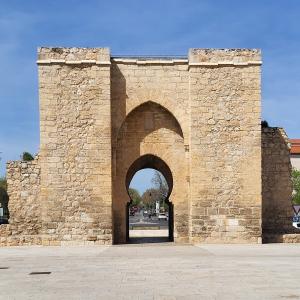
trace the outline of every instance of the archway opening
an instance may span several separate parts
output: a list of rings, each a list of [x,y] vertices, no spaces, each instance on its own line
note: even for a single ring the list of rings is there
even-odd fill
[[[131,243],[150,242],[156,242],[173,241],[173,206],[170,197],[173,186],[173,178],[170,170],[166,163],[159,158],[153,155],[144,155],[135,161],[128,170],[126,178],[126,187],[130,200],[126,206],[126,240]]]

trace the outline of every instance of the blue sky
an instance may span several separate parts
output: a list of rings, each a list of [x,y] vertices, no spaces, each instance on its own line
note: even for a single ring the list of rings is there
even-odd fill
[[[148,169],[143,169],[135,173],[135,174],[132,179],[130,184],[130,188],[134,188],[138,190],[141,196],[145,190],[155,186],[153,185],[152,179],[154,176],[155,171],[154,169],[146,168]]]
[[[38,46],[59,46],[110,47],[113,55],[133,54],[138,55],[166,55],[187,54],[188,48],[194,47],[203,48],[261,48],[263,53],[262,85],[263,119],[267,119],[270,125],[284,127],[290,137],[300,137],[300,12],[300,0],[275,1],[259,0],[244,1],[216,0],[166,0],[88,1],[64,1],[0,0],[0,149],[2,159],[0,163],[0,175],[5,175],[5,161],[18,159],[22,151],[38,152],[39,138],[38,89],[37,80],[36,51]]]

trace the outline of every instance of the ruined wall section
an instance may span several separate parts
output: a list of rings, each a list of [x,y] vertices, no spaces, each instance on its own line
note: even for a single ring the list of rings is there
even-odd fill
[[[288,138],[282,128],[269,128],[262,128],[262,195],[263,199],[262,206],[262,219],[263,241],[266,242],[273,242],[284,241],[283,237],[285,234],[298,233],[300,232],[292,226],[292,216],[294,215],[291,202],[292,194],[292,187],[291,174],[292,168],[290,160],[290,147]],[[298,241],[300,240],[300,236],[299,234]]]
[[[41,244],[41,236],[40,236],[42,224],[41,215],[41,208],[39,199],[40,187],[40,169],[39,160],[36,158],[35,160],[26,162],[24,161],[15,161],[7,163],[7,180],[9,199],[9,211],[10,215],[9,224],[0,226],[0,245],[14,246],[19,245],[36,245]]]
[[[261,110],[260,93],[260,69],[261,59],[259,50],[231,49],[227,50],[201,49],[191,49],[189,54],[190,94],[190,119],[191,133],[190,137],[191,177],[191,230],[190,234],[192,242],[251,242],[256,243],[261,241],[261,139],[260,114]]]
[[[111,188],[111,127],[110,96],[110,57],[109,50],[105,48],[40,48],[38,60],[39,71],[40,111],[40,129],[41,193],[42,217],[43,223],[42,232],[44,245],[69,244],[87,244],[92,243],[101,244],[112,243],[112,228],[111,205],[112,201]]]

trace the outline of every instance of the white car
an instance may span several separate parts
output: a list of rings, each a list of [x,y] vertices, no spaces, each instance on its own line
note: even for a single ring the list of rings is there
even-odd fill
[[[168,220],[168,216],[164,213],[160,213],[158,216],[158,219],[161,220]]]

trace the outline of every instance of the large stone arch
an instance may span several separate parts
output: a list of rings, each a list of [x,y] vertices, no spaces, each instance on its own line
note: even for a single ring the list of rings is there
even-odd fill
[[[183,131],[185,140],[185,144],[188,144],[190,131],[189,126],[190,106],[189,104],[188,89],[189,84],[188,79],[188,74],[186,66],[178,65],[174,67],[170,66],[140,66],[136,69],[131,65],[117,63],[112,59],[111,70],[111,106],[113,147],[117,133],[127,116],[138,107],[149,101],[154,102],[162,106],[172,113],[179,122]],[[148,77],[141,75],[146,72],[154,73],[151,76],[151,81],[147,80]],[[172,82],[172,76],[178,76],[174,82]]]
[[[174,182],[173,189],[170,199],[174,206],[174,236],[175,240],[188,238],[188,213],[189,201],[187,175],[187,160],[185,156],[184,138],[180,124],[174,116],[166,109],[162,105],[149,101],[137,107],[128,114],[121,127],[117,135],[113,167],[113,217],[114,239],[114,243],[121,243],[126,241],[126,205],[130,200],[126,188],[126,178],[129,169],[138,158],[147,155],[151,155],[157,157],[169,166],[172,172]],[[148,167],[157,168],[149,159],[146,163]],[[140,169],[144,168],[141,165]]]
[[[112,144],[115,145],[120,132],[127,118],[141,106],[151,103],[162,107],[171,114],[178,123],[181,131],[181,133],[184,139],[184,143],[188,145],[188,137],[189,135],[186,124],[187,123],[186,118],[186,114],[184,117],[178,114],[178,113],[171,104],[170,101],[163,99],[150,100],[147,97],[147,99],[132,101],[127,101],[126,106],[126,111],[122,113],[124,114],[118,115],[122,112],[119,111],[113,114],[112,127],[113,127],[112,138]],[[115,118],[116,113],[117,116]],[[114,111],[114,106],[113,109]]]
[[[189,133],[187,127],[188,122],[187,118],[187,114],[185,114],[183,110],[178,109],[171,100],[159,94],[159,92],[157,91],[145,90],[147,91],[139,91],[140,93],[137,92],[136,97],[127,101],[126,114],[128,115],[140,106],[144,104],[149,102],[154,103],[163,107],[173,115],[176,120],[180,123],[180,127],[186,143],[188,138]]]
[[[126,114],[126,115],[122,121],[120,126],[116,134],[116,139],[118,139],[121,132],[131,114],[133,114],[142,107],[146,105],[160,107],[164,109],[166,111],[174,118],[172,118],[177,124],[178,132],[184,139],[184,134],[181,126],[176,115],[173,115],[175,114],[171,112],[171,108],[167,107],[169,106],[162,105],[160,102],[156,101],[148,100],[146,101],[140,102],[132,107],[130,107],[130,108]]]

